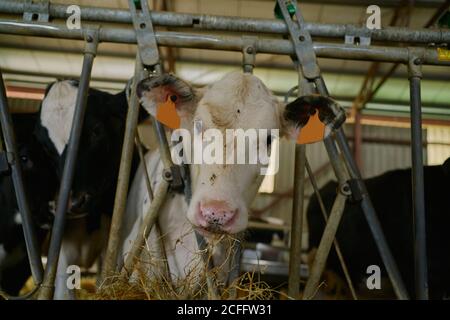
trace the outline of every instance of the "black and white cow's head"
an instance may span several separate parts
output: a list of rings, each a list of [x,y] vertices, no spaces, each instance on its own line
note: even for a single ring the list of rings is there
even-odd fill
[[[47,232],[47,228],[51,221],[49,203],[54,197],[57,186],[56,176],[41,145],[32,134],[37,117],[33,114],[12,115],[18,150],[18,159],[22,169],[23,179],[29,207],[37,234],[38,244],[43,241]],[[0,288],[9,294],[16,295],[23,286],[27,278],[31,275],[23,233],[23,229],[21,216],[10,171],[0,175]]]
[[[169,99],[175,103],[175,108],[180,120],[181,127],[191,132],[193,138],[196,130],[204,132],[209,129],[214,129],[226,136],[225,129],[279,129],[280,135],[296,139],[299,131],[316,109],[309,107],[315,98],[300,98],[286,105],[279,102],[276,98],[256,76],[239,72],[234,72],[228,74],[218,81],[198,90],[173,75],[166,75],[145,79],[138,85],[138,96],[143,107],[155,117],[159,108]],[[263,177],[260,173],[261,164],[203,164],[190,164],[192,183],[192,199],[187,214],[189,221],[201,232],[208,236],[214,233],[237,233],[247,228],[249,207],[257,192]],[[331,116],[319,107],[319,116],[326,121]],[[329,99],[319,97],[319,105],[335,103]],[[234,148],[223,138],[223,148]],[[269,136],[263,143],[267,143],[269,151],[272,140]],[[262,142],[252,140],[248,143],[258,145]],[[183,148],[190,148],[185,143],[183,138]],[[328,128],[326,135],[331,132]]]
[[[112,212],[113,200],[119,165],[127,107],[125,91],[115,95],[89,88],[86,110],[75,171],[70,200],[68,204],[68,214],[78,215],[88,214],[93,217],[97,217],[101,214]],[[59,179],[61,179],[73,120],[78,89],[78,82],[70,80],[56,82],[49,86],[41,107],[39,121],[35,131],[36,136],[43,145],[50,157]]]

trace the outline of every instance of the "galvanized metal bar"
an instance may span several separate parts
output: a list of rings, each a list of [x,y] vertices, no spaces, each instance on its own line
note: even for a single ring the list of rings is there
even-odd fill
[[[344,210],[347,197],[339,191],[334,203],[323,233],[319,246],[316,253],[312,268],[303,293],[303,300],[308,300],[314,298],[315,294],[317,291],[321,276],[324,270],[327,259],[341,219]]]
[[[314,42],[314,49],[318,57],[340,59],[407,63],[409,58],[408,48],[379,46],[362,47],[354,45]],[[192,48],[234,51],[241,51],[245,44],[243,37],[218,35],[196,34],[160,31],[155,34],[158,45],[185,48]],[[0,33],[9,34],[83,40],[83,29],[77,30],[68,30],[65,25],[55,24],[31,23],[0,19]],[[293,45],[290,41],[259,36],[256,44],[259,53],[290,55],[294,54]],[[99,40],[103,42],[124,43],[136,44],[136,35],[132,29],[101,27],[99,31]],[[424,65],[450,65],[450,61],[440,59],[436,49],[421,48]]]
[[[41,260],[40,249],[38,244],[32,216],[28,202],[19,155],[18,154],[15,135],[11,116],[9,112],[6,95],[6,91],[1,70],[0,71],[0,123],[8,159],[11,169],[11,177],[13,182],[17,203],[22,221],[23,231],[31,271],[35,285],[40,285],[43,279],[43,269]]]
[[[121,227],[126,206],[131,168],[131,164],[134,150],[134,143],[138,119],[139,113],[139,103],[136,91],[137,84],[143,77],[143,67],[140,58],[139,51],[136,56],[135,73],[132,86],[126,121],[124,137],[119,172],[114,204],[114,209],[110,229],[107,248],[104,261],[104,268],[102,271],[102,278],[104,279],[115,272],[117,267],[117,251],[121,238]]]
[[[156,191],[153,199],[141,225],[138,233],[134,241],[131,250],[128,252],[122,271],[121,275],[127,278],[131,275],[134,270],[136,264],[139,260],[141,255],[144,244],[157,220],[159,211],[164,203],[169,188],[169,184],[166,180],[162,179]]]
[[[421,110],[421,82],[422,74],[419,58],[412,58],[408,66],[409,70],[410,93],[411,113],[411,146],[412,168],[412,187],[414,235],[415,278],[416,299],[429,300],[428,287],[428,267],[427,260],[425,207],[424,184],[422,135]]]
[[[293,191],[293,201],[291,221],[290,242],[288,290],[288,295],[292,298],[298,299],[300,290],[300,275],[301,255],[302,245],[303,223],[304,194],[305,186],[305,174],[306,152],[306,145],[295,145],[295,152],[294,182]]]
[[[238,278],[241,270],[241,263],[242,245],[241,240],[236,239],[235,241],[234,239],[234,244],[231,248],[232,252],[231,261],[231,266],[227,282],[228,282],[228,285],[232,284],[234,280]],[[232,290],[231,294],[233,298],[236,298],[237,291],[233,287]]]
[[[200,30],[214,30],[221,31],[278,34],[287,35],[288,31],[285,21],[272,19],[260,19],[248,17],[232,17],[212,15],[151,11],[151,18],[154,26],[189,28]],[[358,25],[305,23],[305,29],[314,37],[343,39],[348,34],[368,34],[372,40],[397,43],[448,43],[450,39],[450,31],[442,29],[435,30],[389,27],[371,30]],[[108,22],[129,24],[133,21],[129,10],[105,8],[88,6],[80,6],[83,21]],[[24,11],[24,2],[15,0],[1,0],[0,5],[0,12],[5,13],[22,15]],[[71,14],[66,12],[69,5],[50,3],[49,12],[51,17],[66,20]]]
[[[94,59],[96,54],[98,42],[98,35],[97,30],[91,29],[85,34],[86,44],[82,69],[77,95],[69,142],[67,148],[66,158],[64,166],[58,198],[55,219],[53,224],[47,261],[44,278],[38,298],[41,299],[53,299],[54,285],[61,246],[64,231],[66,212],[75,171],[76,162],[82,131],[87,102],[90,78]]]
[[[141,62],[142,62],[144,66],[154,66],[160,63],[159,58],[159,54],[157,44],[154,38],[154,34],[153,25],[150,14],[148,5],[147,0],[140,0],[140,6],[141,6],[140,10],[137,9],[134,0],[128,0],[128,2],[133,22],[134,30],[136,34],[138,46],[138,50],[140,53]]]
[[[358,298],[352,281],[344,258],[338,242],[336,238],[333,240],[333,244],[346,280],[351,294],[354,300],[358,300]],[[324,220],[326,224],[328,220],[328,214],[321,195],[313,172],[310,166],[308,159],[306,159],[306,167],[310,181],[317,199],[320,207],[322,215]]]

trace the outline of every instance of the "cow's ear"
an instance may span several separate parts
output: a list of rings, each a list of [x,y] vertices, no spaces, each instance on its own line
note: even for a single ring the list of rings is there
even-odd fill
[[[175,106],[176,113],[180,118],[187,117],[193,114],[195,110],[198,101],[198,97],[194,89],[186,82],[171,74],[163,74],[165,75],[150,77],[143,80],[138,84],[137,91],[138,96],[143,107],[153,116],[157,118],[160,108],[169,105]]]
[[[331,98],[319,95],[308,95],[300,97],[293,101],[285,105],[281,114],[282,132],[288,137],[297,141],[297,143],[313,143],[325,139],[331,134],[333,130],[341,126],[345,119],[345,111]]]

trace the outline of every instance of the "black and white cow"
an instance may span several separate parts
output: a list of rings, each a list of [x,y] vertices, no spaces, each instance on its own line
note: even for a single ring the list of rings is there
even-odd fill
[[[105,243],[109,229],[109,219],[112,214],[124,133],[126,116],[128,107],[125,90],[117,94],[113,94],[89,88],[86,110],[70,199],[68,204],[67,221],[58,267],[55,298],[73,298],[73,292],[69,292],[66,287],[67,267],[72,264],[88,268],[94,263],[101,253]],[[72,123],[78,89],[78,82],[71,80],[54,82],[47,89],[40,111],[38,124],[35,129],[35,135],[45,149],[59,180],[61,179]],[[132,174],[137,166],[137,160],[135,156]]]
[[[365,180],[366,186],[380,221],[383,230],[411,297],[415,296],[414,291],[413,215],[412,210],[411,179],[411,169],[389,171],[381,175]],[[450,238],[448,234],[448,227],[450,223],[450,203],[448,198],[450,187],[450,157],[442,166],[424,166],[425,198],[425,206],[428,262],[429,284],[430,297],[434,299],[441,299],[450,295],[450,259],[448,253],[450,249]],[[347,203],[337,234],[337,238],[349,270],[351,278],[354,282],[365,286],[366,270],[369,265],[380,265],[383,277],[387,275],[363,213],[358,203]],[[307,210],[309,226],[309,242],[311,248],[318,247],[324,227],[324,222],[317,199],[313,196]],[[320,190],[326,209],[330,212],[338,186],[336,182],[330,181]],[[327,264],[328,269],[342,276],[343,275],[336,252],[332,248]]]
[[[315,99],[299,99],[287,105],[280,103],[257,76],[238,72],[227,73],[222,79],[200,89],[195,89],[189,84],[173,75],[167,75],[143,80],[138,87],[138,93],[142,106],[151,114],[157,117],[157,109],[169,99],[175,104],[176,112],[180,118],[181,128],[191,133],[191,137],[210,129],[218,135],[222,133],[224,138],[226,129],[243,130],[279,130],[280,136],[287,136],[296,139],[301,128],[308,121],[310,113],[316,112],[315,108],[307,108]],[[192,199],[189,205],[182,194],[170,194],[159,213],[159,221],[172,280],[182,279],[193,272],[200,261],[194,229],[211,241],[223,234],[235,235],[245,230],[248,224],[249,207],[255,196],[262,181],[261,163],[236,164],[216,163],[208,164],[204,162],[189,164],[192,181]],[[124,223],[123,243],[121,259],[127,255],[149,208],[151,203],[146,187],[144,169],[141,165],[137,172],[130,191]],[[163,166],[158,151],[146,155],[147,170],[153,186],[156,191],[162,179]],[[154,251],[156,255],[151,258],[159,260],[158,252],[154,245],[158,243],[158,237],[154,227],[146,242],[147,247],[142,258],[147,261],[146,253]],[[224,274],[229,266],[223,247],[215,246],[215,265],[221,267]],[[270,147],[272,139],[268,137],[262,142],[255,139],[249,139],[249,146],[261,148],[262,143]],[[236,144],[225,139],[219,141],[219,149],[231,149],[236,152]],[[327,116],[318,107],[320,116],[327,125],[325,131],[328,135],[331,131]],[[189,150],[188,141],[183,137],[183,151]],[[319,106],[324,101],[329,104],[334,102],[318,96]],[[154,272],[149,268],[149,277]],[[249,147],[245,152],[248,158]]]
[[[51,217],[49,203],[54,197],[57,184],[56,177],[42,148],[39,143],[32,134],[37,116],[32,114],[12,115],[18,148],[19,159],[21,163],[28,202],[34,223],[33,227],[37,230],[38,243],[42,242],[51,223]],[[27,279],[31,274],[23,235],[21,218],[16,199],[12,178],[8,172],[0,176],[0,288],[9,295],[17,295]]]

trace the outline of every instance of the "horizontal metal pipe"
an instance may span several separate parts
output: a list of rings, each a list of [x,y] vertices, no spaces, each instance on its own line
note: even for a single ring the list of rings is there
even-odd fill
[[[251,17],[234,17],[211,15],[154,11],[150,15],[154,26],[193,28],[199,30],[212,30],[236,32],[247,32],[281,34],[289,34],[284,20],[249,18]],[[346,35],[363,35],[370,36],[372,40],[412,43],[450,43],[450,31],[441,29],[435,30],[392,27],[370,30],[361,26],[346,24],[329,24],[305,23],[306,30],[314,37],[342,38]],[[110,22],[132,24],[130,11],[126,10],[85,6],[80,6],[82,21]],[[23,14],[24,8],[24,1],[10,0],[1,0],[0,5],[0,12],[12,14]],[[49,10],[51,18],[67,19],[71,14],[66,12],[69,5],[50,3]]]
[[[340,59],[360,60],[408,63],[410,54],[408,48],[377,46],[364,47],[351,45],[315,42],[314,49],[318,57]],[[241,36],[230,36],[198,34],[175,32],[156,32],[157,45],[185,48],[191,48],[234,51],[241,51],[246,44]],[[0,33],[9,34],[48,37],[83,40],[85,29],[69,30],[63,24],[32,23],[0,19]],[[258,53],[264,53],[286,55],[294,54],[293,43],[287,40],[259,37],[255,45]],[[134,29],[101,27],[99,31],[99,40],[103,42],[126,43],[133,44],[137,43]],[[433,49],[414,49],[419,51],[423,59],[423,64],[434,65],[450,65],[450,61],[439,60],[437,50]]]

